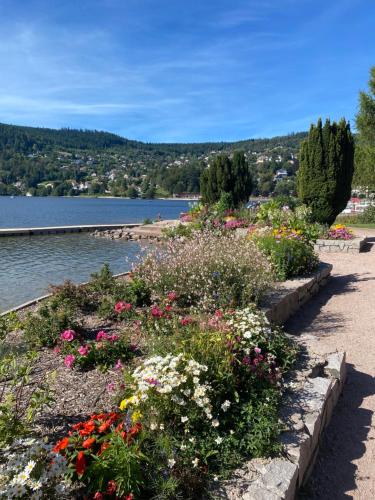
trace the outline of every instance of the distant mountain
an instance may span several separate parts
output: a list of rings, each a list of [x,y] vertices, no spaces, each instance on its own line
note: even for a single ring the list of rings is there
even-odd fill
[[[181,143],[148,143],[124,138],[115,134],[96,130],[56,129],[30,127],[0,124],[0,194],[24,194],[28,192],[35,195],[87,194],[105,194],[124,195],[131,187],[131,192],[142,195],[146,190],[150,196],[155,191],[165,195],[182,192],[197,192],[199,188],[199,175],[208,162],[210,157],[221,152],[230,153],[235,150],[245,150],[251,163],[255,163],[260,155],[267,153],[270,162],[287,162],[297,154],[301,140],[307,136],[304,132],[266,139],[252,139],[233,142]]]

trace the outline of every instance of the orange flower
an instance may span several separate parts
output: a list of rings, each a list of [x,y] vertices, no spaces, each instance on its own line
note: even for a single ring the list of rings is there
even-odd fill
[[[99,452],[98,455],[99,456],[110,446],[109,442],[103,442],[102,444]]]
[[[96,440],[96,439],[92,437],[93,438],[89,438],[85,440],[82,444],[83,448],[87,449],[91,448],[91,447]]]
[[[55,453],[59,453],[60,451],[65,449],[69,444],[69,439],[70,438],[66,437],[59,441],[58,441],[53,449],[53,450]]]
[[[84,474],[86,467],[86,461],[85,456],[83,451],[80,451],[77,456],[76,463],[76,471],[79,476]]]
[[[92,420],[91,420],[83,424],[83,429],[79,431],[79,434],[82,436],[90,435],[95,429],[95,422]]]

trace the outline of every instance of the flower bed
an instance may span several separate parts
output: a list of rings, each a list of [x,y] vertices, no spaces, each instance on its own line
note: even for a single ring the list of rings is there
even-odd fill
[[[283,378],[293,364],[297,350],[280,328],[271,326],[257,305],[269,292],[278,270],[285,262],[285,253],[280,254],[278,267],[260,247],[250,223],[251,235],[237,239],[233,230],[248,223],[229,212],[223,224],[191,234],[188,239],[172,239],[166,246],[151,253],[133,271],[129,279],[118,283],[105,267],[85,288],[68,283],[55,289],[53,295],[36,311],[27,315],[18,327],[18,340],[36,349],[40,360],[47,356],[58,365],[58,385],[51,382],[61,423],[57,435],[48,419],[47,403],[54,407],[50,397],[26,402],[26,412],[18,418],[26,425],[29,406],[35,410],[29,425],[19,426],[17,432],[47,433],[46,426],[40,431],[37,415],[47,420],[48,431],[54,443],[52,452],[61,455],[64,468],[59,474],[71,498],[82,496],[89,498],[194,498],[205,496],[210,482],[230,477],[231,471],[246,459],[273,455],[282,449],[277,438],[281,430],[279,418]],[[286,226],[271,227],[271,239],[278,248],[294,244],[308,246],[308,231]],[[69,386],[70,396],[77,399],[85,382],[84,391],[92,392],[94,404],[81,405],[74,415],[61,414],[66,408],[64,388]],[[41,481],[29,496],[53,498],[56,493]],[[5,401],[8,418],[15,416],[20,402],[16,396]],[[11,395],[7,367],[2,365],[0,381],[4,394]],[[33,480],[44,478],[50,464],[44,457]],[[17,452],[9,431],[6,442]],[[70,383],[62,385],[64,372]],[[106,393],[106,398],[101,396],[100,382]],[[296,272],[310,270],[306,264]],[[0,415],[0,438],[3,419]],[[90,387],[94,375],[96,383]]]

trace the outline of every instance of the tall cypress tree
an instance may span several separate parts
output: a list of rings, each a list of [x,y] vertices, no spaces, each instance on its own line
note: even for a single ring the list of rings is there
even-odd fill
[[[355,155],[355,166],[354,185],[361,186],[370,189],[375,189],[375,65],[371,70],[371,75],[369,83],[369,92],[360,92],[359,99],[359,111],[356,118],[356,126],[358,131],[356,152]]]
[[[354,165],[354,143],[349,124],[343,118],[339,124],[326,120],[324,127],[319,118],[317,126],[311,125],[308,137],[301,145],[300,156],[300,166],[298,171],[297,184],[298,198],[312,209],[312,215],[315,221],[323,223],[332,224],[337,216],[345,207],[350,197]]]

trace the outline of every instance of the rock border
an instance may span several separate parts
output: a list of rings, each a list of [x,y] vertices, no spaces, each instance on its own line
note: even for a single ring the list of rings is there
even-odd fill
[[[333,266],[330,264],[321,262],[316,272],[310,276],[289,280],[279,283],[275,291],[270,294],[262,308],[270,322],[279,325],[284,324],[288,318],[294,314],[297,310],[313,296],[318,293],[321,288],[326,284],[330,276]]]
[[[356,253],[360,253],[364,248],[367,242],[367,237],[355,237],[355,238],[348,240],[319,239],[315,242],[314,247],[315,252],[333,252]]]
[[[282,419],[288,429],[280,435],[284,456],[266,460],[256,459],[251,460],[233,474],[233,478],[213,487],[213,498],[227,500],[291,500],[295,499],[298,489],[306,483],[312,471],[318,452],[323,433],[329,422],[334,408],[342,391],[346,377],[345,352],[337,352],[328,355],[324,358],[315,358],[307,371],[301,372],[299,381],[293,382],[286,386],[286,403],[282,410]],[[321,372],[316,376],[317,371]]]

